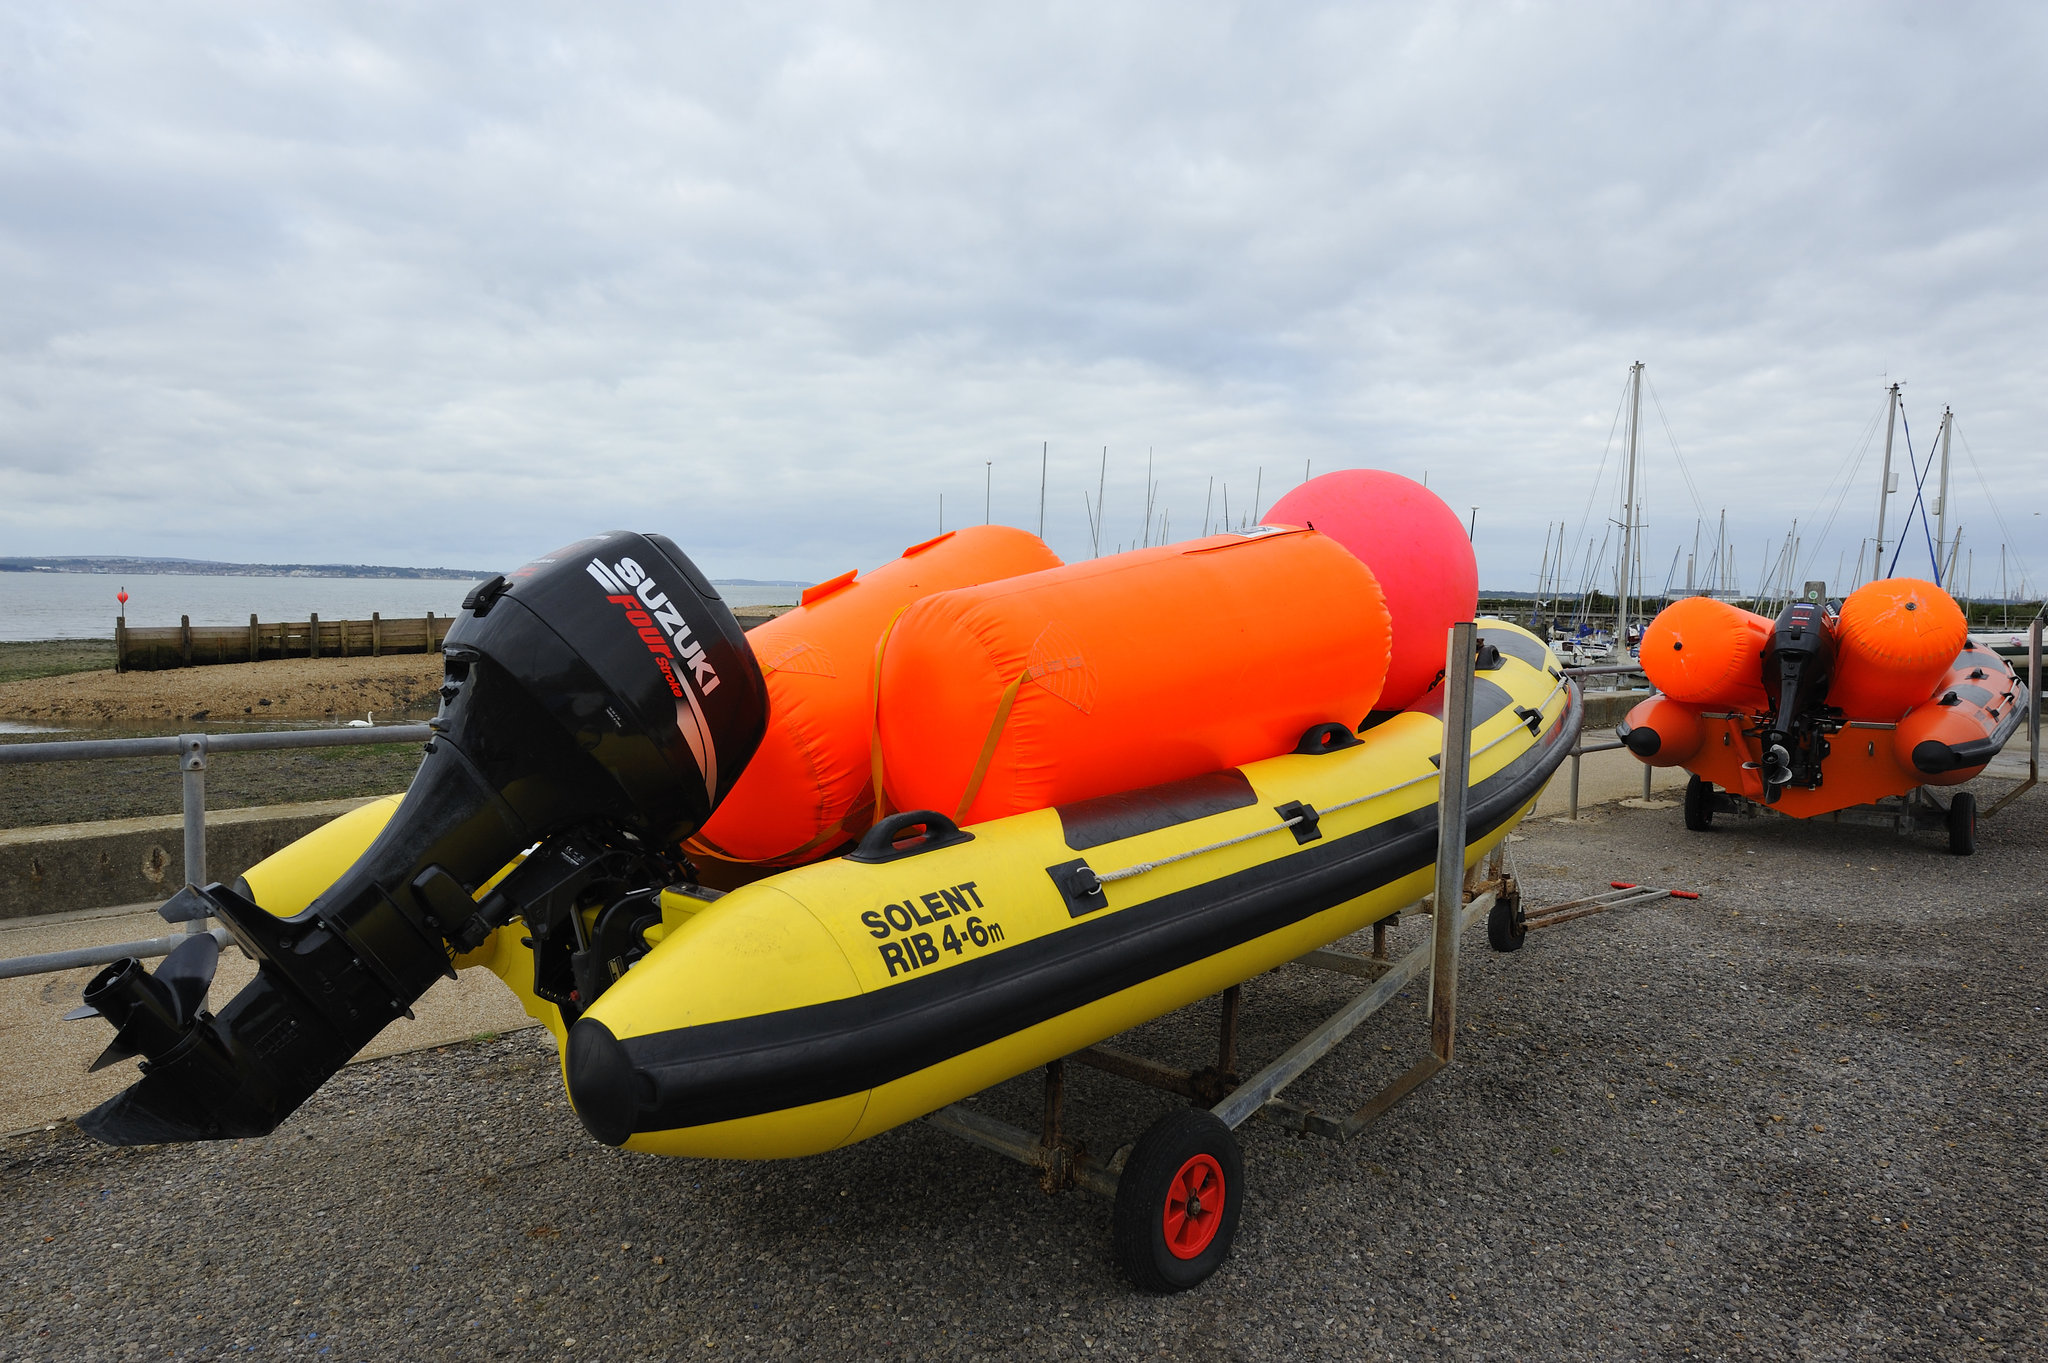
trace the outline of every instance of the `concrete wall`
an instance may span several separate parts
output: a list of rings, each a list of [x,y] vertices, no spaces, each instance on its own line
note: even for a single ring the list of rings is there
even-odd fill
[[[1610,731],[1625,718],[1629,710],[1653,693],[1646,690],[1630,691],[1595,691],[1585,693],[1585,727],[1590,730]],[[1612,733],[1608,732],[1600,736],[1611,739]]]
[[[173,815],[0,831],[0,920],[82,909],[161,901],[184,885],[182,818]],[[361,798],[211,811],[207,823],[207,868],[210,879],[229,882],[253,864],[337,816],[370,801]]]

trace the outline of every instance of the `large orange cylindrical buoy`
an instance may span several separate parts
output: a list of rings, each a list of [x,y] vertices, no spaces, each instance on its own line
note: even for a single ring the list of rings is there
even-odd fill
[[[1445,634],[1453,623],[1474,618],[1478,596],[1477,563],[1465,524],[1433,491],[1409,478],[1383,470],[1350,469],[1317,476],[1284,495],[1263,517],[1268,525],[1310,526],[1337,540],[1368,566],[1381,585],[1391,620],[1392,646],[1380,708],[1390,710],[1408,707],[1435,685],[1445,661]]]
[[[1837,659],[1826,703],[1843,710],[1849,718],[1885,722],[1897,720],[1905,710],[1925,700],[1965,645],[1968,626],[1959,607],[1947,593],[1933,583],[1909,578],[1889,578],[1869,582],[1845,598],[1836,628]]]
[[[715,814],[689,843],[690,850],[721,859],[775,865],[809,861],[865,830],[872,818],[871,759],[877,646],[889,624],[908,604],[935,593],[1059,567],[1062,561],[1035,536],[1008,526],[991,525],[961,529],[911,547],[898,559],[859,576],[850,572],[808,589],[799,607],[750,631],[747,638],[768,679],[769,727],[755,756]]]
[[[1770,619],[1709,597],[1686,597],[1665,607],[1644,630],[1639,647],[1639,661],[1654,688],[1678,702],[1751,711],[1765,708],[1770,702],[1763,685],[1762,653],[1774,629]]]
[[[879,716],[886,793],[892,809],[930,808],[968,823],[1198,775],[1290,751],[1319,722],[1358,727],[1379,700],[1391,640],[1387,606],[1373,573],[1334,539],[1309,530],[1261,528],[1103,558],[923,599],[904,612],[885,646]]]

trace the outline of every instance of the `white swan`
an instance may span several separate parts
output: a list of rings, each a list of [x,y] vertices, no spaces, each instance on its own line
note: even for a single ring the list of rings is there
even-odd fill
[[[346,721],[345,727],[373,727],[373,712],[366,710],[366,717],[362,720],[353,720]]]

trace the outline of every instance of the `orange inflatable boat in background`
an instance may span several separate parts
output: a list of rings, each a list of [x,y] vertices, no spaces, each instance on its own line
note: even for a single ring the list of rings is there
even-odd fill
[[[1738,811],[1745,800],[1800,819],[1824,816],[1910,794],[1924,787],[1958,785],[1978,775],[2016,731],[2029,706],[2026,688],[2003,658],[1968,640],[1966,621],[1953,599],[1934,583],[1902,578],[1871,581],[1844,600],[1838,613],[1817,597],[1791,603],[1776,622],[1707,598],[1688,598],[1665,609],[1644,631],[1639,659],[1657,693],[1634,708],[1616,733],[1638,758],[1651,766],[1682,766],[1693,774],[1686,796],[1686,823],[1695,830],[1709,827],[1714,813]],[[1943,810],[1955,852],[1974,848],[1975,801],[1960,791]]]
[[[912,603],[937,593],[1058,567],[1063,563],[1037,536],[1007,526],[986,525],[949,532],[906,549],[900,558],[862,575],[851,571],[805,590],[800,606],[749,631],[746,638],[767,680],[769,715],[767,731],[751,763],[709,822],[686,845],[695,853],[727,861],[772,866],[794,865],[816,858],[866,831],[874,819],[871,757],[878,644],[894,620]]]
[[[1341,726],[1340,747],[1378,703],[1388,663],[1390,629],[1386,604],[1373,573],[1337,541],[1311,529],[1264,527],[1120,554],[924,598],[905,611],[886,644],[878,710],[884,782],[892,809],[934,808],[968,824],[1217,771],[1289,752],[1317,724]]]

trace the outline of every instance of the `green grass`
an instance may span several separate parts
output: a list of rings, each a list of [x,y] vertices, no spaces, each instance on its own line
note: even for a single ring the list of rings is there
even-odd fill
[[[0,682],[5,682],[88,671],[111,670],[114,664],[114,646],[112,640],[62,640],[30,642],[0,642]]]

